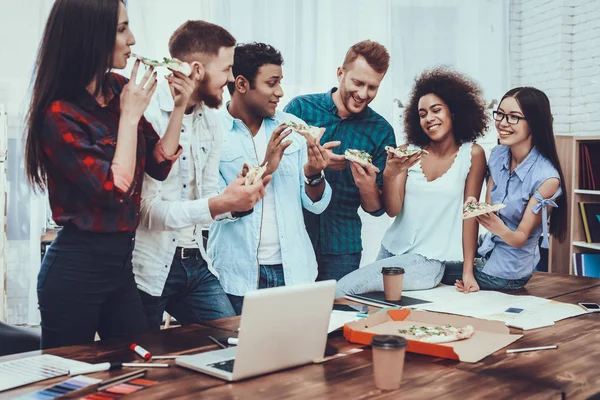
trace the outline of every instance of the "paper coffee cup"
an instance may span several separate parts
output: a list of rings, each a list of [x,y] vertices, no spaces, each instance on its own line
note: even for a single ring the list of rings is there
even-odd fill
[[[391,301],[397,301],[401,300],[403,282],[405,271],[402,267],[383,267],[382,270],[384,291],[385,299]]]
[[[388,335],[377,335],[372,338],[371,342],[373,357],[374,380],[377,388],[381,390],[394,390],[399,389],[402,379],[407,342],[406,339],[400,336]]]

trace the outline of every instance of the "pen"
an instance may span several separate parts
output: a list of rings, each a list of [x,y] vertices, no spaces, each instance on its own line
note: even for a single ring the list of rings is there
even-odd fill
[[[506,352],[510,354],[513,353],[525,352],[542,350],[557,349],[558,345],[553,345],[549,346],[545,346],[529,348],[513,349],[506,350]]]
[[[57,398],[78,398],[85,395],[106,389],[108,387],[132,380],[138,378],[142,377],[146,374],[147,370],[143,369],[141,370],[133,371],[119,376],[113,377],[107,380],[64,394]]]
[[[366,313],[357,313],[356,316],[360,318],[366,318],[370,315]]]
[[[219,341],[213,337],[212,336],[208,336],[209,341],[210,340],[217,345],[222,348],[225,349],[228,347],[226,346]]]
[[[170,364],[146,363],[132,363],[110,362],[105,362],[103,363],[93,364],[86,366],[75,368],[69,369],[69,375],[80,375],[93,373],[102,371],[117,370],[123,367],[134,367],[138,368],[157,367],[168,367]]]

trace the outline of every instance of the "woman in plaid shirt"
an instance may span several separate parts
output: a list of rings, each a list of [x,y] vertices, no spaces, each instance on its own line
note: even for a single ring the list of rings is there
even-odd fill
[[[135,230],[139,222],[140,194],[144,173],[164,181],[180,152],[179,137],[184,109],[193,87],[190,79],[178,72],[169,78],[176,105],[167,131],[162,140],[142,116],[156,88],[156,74],[151,67],[136,84],[139,62],[135,64],[130,81],[119,75],[108,72],[111,68],[121,69],[125,67],[135,40],[129,28],[125,4],[118,0],[56,0],[48,19],[38,56],[27,130],[26,163],[28,177],[34,189],[47,190],[54,219],[62,228],[43,260],[37,284],[42,330],[42,348],[88,343],[93,341],[96,333],[103,339],[140,333],[147,329],[147,322],[134,279],[131,262]]]

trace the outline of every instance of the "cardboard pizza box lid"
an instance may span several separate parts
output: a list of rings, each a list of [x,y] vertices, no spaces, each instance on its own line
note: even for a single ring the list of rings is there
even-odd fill
[[[418,324],[436,326],[449,324],[455,327],[462,327],[466,325],[473,325],[475,334],[469,339],[446,343],[436,344],[407,339],[408,344],[407,351],[411,352],[473,363],[478,361],[518,340],[522,335],[510,334],[509,328],[501,321],[492,321],[475,318],[432,312],[404,309],[397,309],[379,313],[344,325],[344,337],[351,342],[369,345],[372,337],[376,335],[387,334],[403,336],[398,331]]]

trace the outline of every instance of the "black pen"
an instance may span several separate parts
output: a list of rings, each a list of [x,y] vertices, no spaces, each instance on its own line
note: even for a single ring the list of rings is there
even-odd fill
[[[225,349],[228,347],[226,346],[219,341],[213,337],[212,336],[208,336],[209,341],[210,340],[217,345],[222,348]]]

